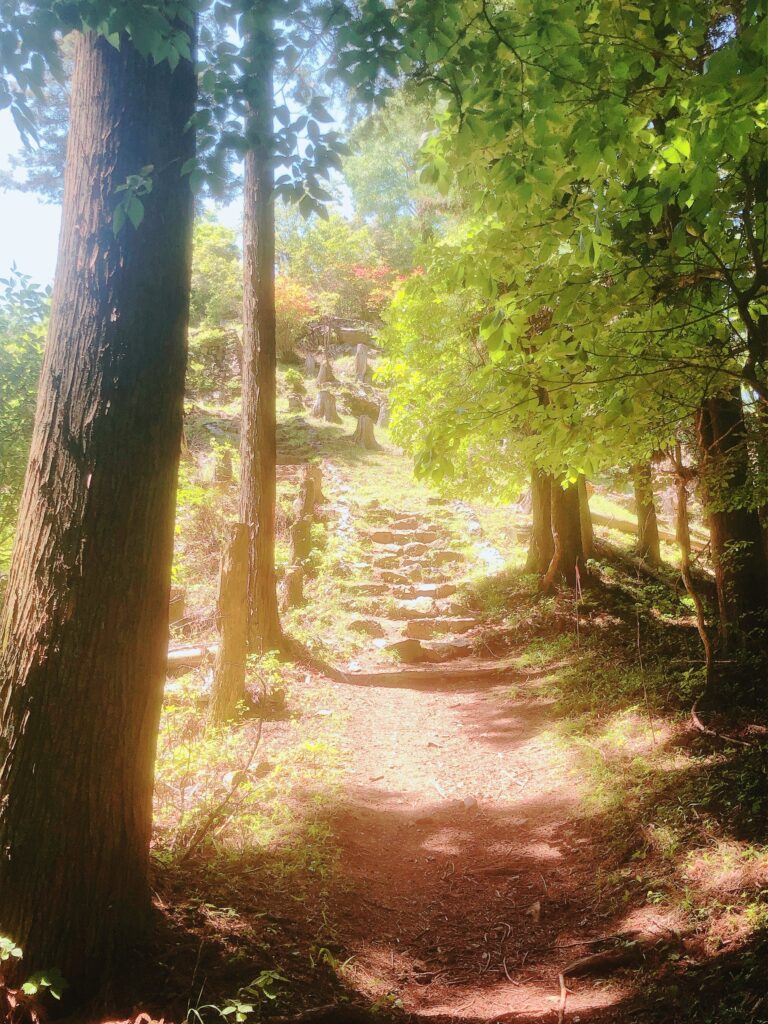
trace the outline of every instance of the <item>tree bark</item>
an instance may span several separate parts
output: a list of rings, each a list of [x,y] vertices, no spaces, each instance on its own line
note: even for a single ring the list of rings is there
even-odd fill
[[[325,360],[320,366],[317,374],[316,381],[318,385],[338,383],[329,360]]]
[[[533,469],[531,475],[532,528],[525,571],[543,575],[551,563],[554,549],[551,514],[551,502],[552,476],[538,469]]]
[[[553,480],[551,488],[551,517],[554,542],[554,550],[551,561],[542,585],[545,592],[551,588],[558,577],[562,577],[571,585],[576,584],[577,570],[583,573],[584,563],[578,490],[577,485],[570,485],[564,489],[558,481]]]
[[[194,152],[194,136],[186,127],[194,109],[195,77],[192,63],[183,60],[174,71],[144,60],[125,37],[118,51],[103,38],[87,35],[77,41],[58,263],[34,432],[0,636],[0,927],[24,949],[24,971],[57,966],[78,994],[108,979],[122,964],[125,951],[142,938],[150,916],[149,857],[154,758],[166,662],[176,482],[181,441],[190,272],[192,196],[180,168]],[[115,237],[112,221],[118,187],[145,165],[154,165],[153,189],[143,200],[146,216],[137,230],[127,223]]]
[[[274,556],[276,485],[276,330],[274,276],[275,238],[272,153],[274,96],[273,79],[275,43],[271,9],[265,3],[253,8],[254,29],[245,46],[251,57],[249,112],[246,131],[253,145],[245,157],[243,249],[244,275],[244,295],[240,518],[251,530],[248,584],[250,646],[258,652],[281,647],[282,637],[278,611]]]
[[[214,724],[223,724],[234,717],[238,703],[246,700],[245,675],[248,644],[248,619],[247,586],[249,546],[249,531],[246,524],[237,523],[231,526],[222,556],[219,585],[217,614],[220,642],[211,695],[208,719]]]
[[[636,550],[639,557],[655,567],[661,564],[660,539],[654,499],[652,468],[649,462],[643,462],[635,465],[631,470],[634,492],[637,523],[637,541]]]
[[[357,380],[361,382],[365,382],[368,369],[368,348],[365,344],[359,343],[356,348],[355,365],[355,372]]]
[[[362,415],[358,417],[356,429],[352,437],[353,444],[368,450],[380,450],[381,446],[376,440],[374,430],[374,420],[367,415]]]
[[[337,411],[335,396],[330,391],[324,390],[319,390],[315,402],[312,409],[312,416],[339,425],[342,421]]]
[[[709,398],[698,411],[696,421],[700,458],[699,468],[702,494],[709,524],[712,556],[717,588],[721,639],[726,649],[742,637],[768,608],[768,569],[758,512],[747,504],[750,479],[749,456],[741,396],[737,392],[730,397]]]
[[[577,481],[579,508],[579,517],[583,560],[591,558],[594,550],[594,532],[589,502],[589,498],[586,479],[584,475],[580,474]]]

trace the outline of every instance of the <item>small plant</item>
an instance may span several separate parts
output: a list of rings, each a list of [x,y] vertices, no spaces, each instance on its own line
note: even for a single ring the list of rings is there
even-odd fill
[[[43,1019],[43,1014],[38,1004],[41,996],[48,993],[56,1000],[60,1000],[66,983],[59,970],[55,968],[34,973],[16,989],[7,984],[1,965],[0,967],[0,1019],[11,1024],[16,1021],[26,1020],[35,1023]],[[23,953],[21,948],[9,937],[0,935],[0,965],[11,960],[21,960]]]

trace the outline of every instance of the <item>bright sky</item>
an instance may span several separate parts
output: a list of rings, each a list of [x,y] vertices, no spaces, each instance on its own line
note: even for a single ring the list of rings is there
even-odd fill
[[[39,284],[52,283],[55,265],[60,214],[60,207],[44,204],[34,195],[15,192],[0,192],[0,276],[6,276],[14,260],[20,270],[28,274]],[[0,113],[0,167],[7,169],[8,156],[21,148],[21,143],[8,111],[3,109]]]

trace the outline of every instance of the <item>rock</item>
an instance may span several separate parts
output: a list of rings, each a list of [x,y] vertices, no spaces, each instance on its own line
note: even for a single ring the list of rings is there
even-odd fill
[[[434,564],[440,565],[465,561],[467,557],[464,553],[450,550],[440,550],[432,553],[431,559]]]
[[[478,803],[477,798],[470,796],[463,798],[461,802],[464,808],[468,810],[472,809],[476,809],[478,807]]]
[[[354,588],[356,593],[366,596],[380,596],[389,592],[389,587],[384,583],[368,582],[366,583],[357,584]]]
[[[400,565],[400,560],[398,556],[392,555],[384,555],[373,560],[373,565],[378,568],[383,569],[393,569]]]
[[[410,557],[414,557],[422,555],[426,553],[428,549],[426,544],[418,542],[412,542],[404,545],[403,550],[404,554]]]
[[[388,617],[394,618],[407,619],[428,618],[434,615],[435,610],[433,602],[428,598],[416,598],[418,599],[403,601],[395,601],[390,608],[392,614]]]
[[[432,543],[438,540],[438,534],[436,531],[426,530],[419,530],[414,533],[414,539],[417,541],[427,545]]]
[[[349,623],[349,629],[358,632],[364,633],[369,636],[375,638],[383,638],[386,634],[384,627],[377,621],[373,619],[357,619]]]
[[[463,658],[470,657],[474,654],[472,644],[467,642],[462,643],[440,642],[435,641],[428,644],[424,647],[430,655],[430,659],[436,662],[445,662],[457,660]]]
[[[369,534],[370,538],[374,543],[381,544],[391,545],[394,539],[393,535],[390,531],[382,530],[376,530]]]
[[[475,619],[448,619],[442,618],[436,619],[422,618],[407,622],[406,636],[418,639],[431,639],[435,633],[448,633],[459,634],[467,632],[478,624]]]
[[[377,574],[380,579],[387,584],[404,586],[409,584],[410,578],[402,573],[385,569]]]
[[[385,650],[394,654],[402,663],[412,664],[431,660],[429,654],[416,639],[406,639],[386,646]]]

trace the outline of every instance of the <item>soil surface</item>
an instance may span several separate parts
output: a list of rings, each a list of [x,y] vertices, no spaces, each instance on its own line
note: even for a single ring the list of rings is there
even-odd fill
[[[581,784],[546,733],[557,716],[537,685],[537,675],[478,660],[465,647],[428,646],[425,665],[370,664],[336,689],[347,718],[345,746],[347,757],[342,796],[331,826],[341,853],[341,872],[348,885],[335,907],[334,929],[347,958],[345,980],[372,1002],[391,993],[413,1017],[449,1021],[555,1021],[563,1011],[558,976],[567,965],[599,948],[598,940],[619,930],[661,927],[661,922],[621,918],[602,910],[599,873],[601,856],[580,813]],[[372,585],[391,572],[411,576],[407,585],[425,588],[451,577],[426,550],[421,559],[409,558],[410,535],[426,535],[432,526],[411,513],[380,514],[384,525],[371,542]],[[625,1020],[627,989],[613,976],[568,980],[566,1021]],[[390,600],[380,651],[391,650],[393,628],[407,630],[408,620],[398,621]],[[455,610],[438,602],[417,612],[425,617],[455,616]],[[382,572],[379,550],[385,543],[389,555]],[[406,656],[421,663],[418,649],[407,648]],[[394,545],[385,530],[396,533]]]

